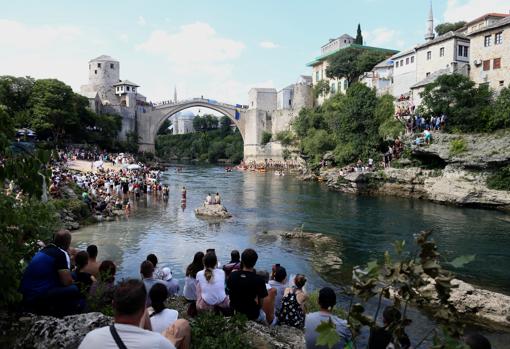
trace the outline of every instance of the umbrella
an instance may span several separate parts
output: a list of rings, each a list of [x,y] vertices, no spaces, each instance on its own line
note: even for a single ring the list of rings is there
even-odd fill
[[[141,167],[137,164],[131,164],[127,166],[127,169],[133,170],[137,169],[140,169]]]

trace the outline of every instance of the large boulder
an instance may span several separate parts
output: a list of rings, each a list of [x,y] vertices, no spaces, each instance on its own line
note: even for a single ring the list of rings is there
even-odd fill
[[[232,217],[232,216],[223,205],[219,204],[203,204],[202,206],[196,209],[195,210],[195,214],[198,216],[213,218],[219,218],[223,219]]]
[[[113,321],[111,317],[96,312],[94,313],[88,313],[58,318],[47,316],[37,316],[20,318],[21,326],[25,330],[18,335],[15,346],[17,348],[34,348],[38,349],[57,348],[65,348],[70,349],[77,348],[86,334],[94,329],[110,325]]]
[[[250,320],[247,324],[247,330],[246,332],[248,337],[255,348],[264,349],[275,349],[280,348],[285,349],[289,348],[296,349],[305,349],[305,340],[303,331],[299,330],[299,329],[287,326],[265,326]]]

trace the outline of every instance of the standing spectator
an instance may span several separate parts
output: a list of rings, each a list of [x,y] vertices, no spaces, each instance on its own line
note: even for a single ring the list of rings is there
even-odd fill
[[[245,249],[241,256],[242,270],[232,272],[227,282],[228,288],[230,292],[230,299],[231,305],[234,311],[244,314],[251,320],[255,320],[264,323],[266,322],[266,316],[264,312],[261,308],[264,299],[268,294],[264,280],[255,273],[254,267],[258,259],[256,251],[252,249]]]

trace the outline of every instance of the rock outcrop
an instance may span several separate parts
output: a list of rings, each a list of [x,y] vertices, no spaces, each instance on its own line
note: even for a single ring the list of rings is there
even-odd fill
[[[195,208],[195,213],[197,216],[209,218],[219,218],[224,219],[232,217],[232,216],[223,205],[219,204],[203,204],[202,206],[196,209]]]
[[[36,316],[20,318],[20,327],[15,346],[17,348],[34,348],[38,349],[57,348],[77,348],[86,334],[92,330],[101,327],[112,324],[112,318],[99,313],[86,313],[83,314],[68,316],[61,319],[48,316]]]

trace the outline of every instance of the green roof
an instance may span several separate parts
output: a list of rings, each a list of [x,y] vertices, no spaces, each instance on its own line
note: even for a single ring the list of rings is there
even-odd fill
[[[327,53],[317,57],[312,61],[306,64],[306,66],[313,66],[320,62],[324,61],[324,60],[343,49],[351,47],[354,48],[366,49],[371,50],[377,51],[386,52],[389,54],[395,54],[399,52],[398,50],[375,47],[356,44],[351,44],[333,51]]]

